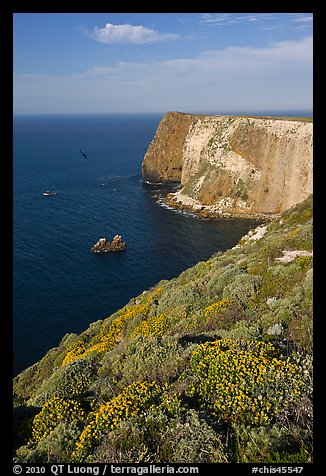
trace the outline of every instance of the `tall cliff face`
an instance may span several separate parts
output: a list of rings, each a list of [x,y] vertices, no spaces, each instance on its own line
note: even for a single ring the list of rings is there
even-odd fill
[[[166,114],[161,123],[143,161],[143,180],[154,182],[170,182],[181,181],[181,191],[170,195],[169,202],[175,206],[184,207],[211,214],[229,216],[266,216],[279,213],[302,201],[312,193],[312,152],[313,130],[312,123],[295,120],[288,120],[273,118],[214,116],[189,115],[175,112]]]
[[[194,120],[194,116],[175,112],[169,112],[164,116],[159,125],[156,133],[146,153],[142,166],[142,172],[145,181],[156,183],[161,182],[180,182],[181,178],[183,158],[183,147],[185,139],[189,131],[190,126]]]

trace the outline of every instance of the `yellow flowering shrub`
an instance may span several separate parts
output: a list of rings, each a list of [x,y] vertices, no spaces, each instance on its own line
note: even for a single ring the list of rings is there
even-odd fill
[[[227,299],[223,299],[212,304],[205,308],[204,307],[203,313],[206,318],[210,318],[218,316],[219,314],[228,308],[231,302],[231,300]]]
[[[41,440],[51,433],[58,424],[63,421],[66,422],[71,422],[77,420],[84,420],[86,416],[79,402],[75,400],[68,400],[56,397],[55,397],[44,404],[40,413],[39,413],[34,417],[32,429],[32,439],[37,442]]]
[[[86,357],[89,353],[87,348],[85,347],[84,343],[79,341],[75,343],[70,347],[68,352],[63,360],[61,365],[63,366],[69,363],[73,362],[78,359]]]
[[[61,365],[64,365],[84,356],[85,352],[86,352],[86,348],[83,342],[81,341],[77,341],[69,347],[69,351],[65,357]]]
[[[166,415],[173,416],[178,416],[183,412],[185,408],[181,399],[177,392],[170,393],[168,384],[165,384],[162,388],[161,403],[156,407],[158,411],[164,411]]]
[[[295,261],[299,266],[302,270],[303,269],[307,266],[312,263],[312,256],[298,256]]]
[[[141,322],[134,330],[130,336],[131,339],[139,335],[146,337],[150,335],[156,335],[163,336],[166,332],[168,328],[169,319],[165,313],[158,316],[153,316],[146,320]]]
[[[78,462],[84,455],[88,453],[100,438],[106,433],[116,428],[120,422],[138,414],[144,408],[154,401],[155,396],[161,393],[161,387],[154,382],[143,382],[139,381],[133,383],[127,387],[117,396],[102,406],[96,411],[90,413],[88,420],[89,422],[81,434],[76,444],[76,449],[71,457]]]
[[[213,342],[209,342],[199,345],[193,353],[191,359],[191,368],[193,375],[193,381],[190,387],[190,395],[196,397],[202,406],[229,423],[241,422],[261,425],[271,423],[275,416],[292,402],[296,401],[303,391],[304,384],[303,379],[300,375],[300,367],[288,360],[282,360],[278,357],[275,349],[271,344],[247,339],[222,339]]]
[[[74,343],[63,360],[62,365],[65,365],[77,359],[86,357],[93,352],[100,353],[106,352],[114,348],[118,341],[122,336],[122,331],[127,321],[139,315],[147,316],[149,312],[151,303],[154,297],[158,295],[161,291],[161,287],[158,287],[141,301],[141,302],[132,306],[126,306],[119,311],[118,312],[118,316],[111,324],[109,330],[106,334],[102,335],[99,333],[101,339],[97,342],[91,342],[89,347],[86,347],[84,343],[79,341]]]
[[[301,231],[301,227],[296,227],[296,228],[288,232],[287,235],[289,238],[293,238]]]
[[[208,259],[208,260],[204,262],[204,266],[206,267],[210,266],[213,262],[213,259]]]

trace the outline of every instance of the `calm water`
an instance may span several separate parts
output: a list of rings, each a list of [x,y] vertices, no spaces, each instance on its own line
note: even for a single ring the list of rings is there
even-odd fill
[[[142,159],[161,119],[161,115],[103,116],[66,116],[32,117],[16,116],[14,122],[14,374],[36,362],[68,332],[81,332],[92,322],[106,317],[127,303],[129,299],[163,279],[170,279],[200,260],[208,259],[214,252],[232,247],[254,222],[242,220],[213,221],[203,220],[160,206],[155,196],[163,197],[169,187],[143,185],[141,174]],[[127,251],[115,254],[92,254],[90,247],[102,236],[112,239],[115,234],[120,234],[127,244]],[[41,195],[44,190],[55,190],[57,195],[48,197]],[[81,156],[80,149],[87,153],[87,160]]]

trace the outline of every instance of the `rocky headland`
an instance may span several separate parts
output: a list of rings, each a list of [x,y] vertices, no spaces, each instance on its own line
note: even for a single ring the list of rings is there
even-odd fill
[[[270,117],[217,116],[194,115],[177,112],[169,112],[163,118],[145,155],[142,166],[143,179],[147,182],[156,183],[165,183],[180,182],[180,190],[167,196],[167,204],[173,207],[192,211],[203,217],[217,218],[222,217],[244,217],[262,219],[272,218],[308,197],[312,192],[313,163],[312,158],[313,134],[313,125],[311,120]]]

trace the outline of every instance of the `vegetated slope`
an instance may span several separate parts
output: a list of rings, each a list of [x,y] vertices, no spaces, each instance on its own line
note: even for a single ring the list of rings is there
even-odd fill
[[[312,455],[312,196],[242,239],[236,247],[197,264],[170,281],[162,281],[153,288],[132,299],[126,306],[106,319],[95,322],[79,335],[67,333],[58,347],[50,350],[42,360],[19,374],[14,380],[15,462],[196,462],[311,462]]]

